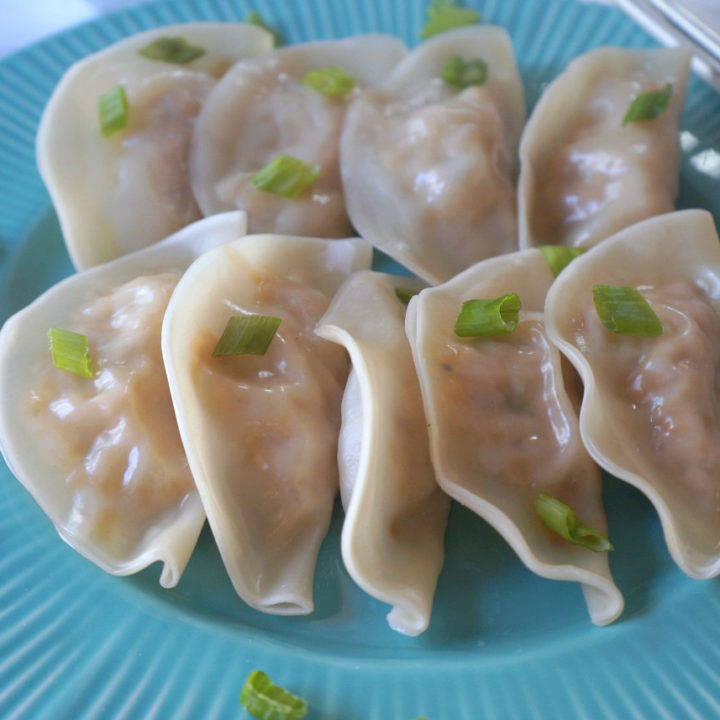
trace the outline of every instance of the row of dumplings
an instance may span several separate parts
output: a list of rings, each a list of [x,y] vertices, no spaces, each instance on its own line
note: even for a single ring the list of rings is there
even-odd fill
[[[49,101],[38,131],[37,162],[58,214],[70,255],[79,270],[153,243],[203,216],[239,209],[248,212],[249,231],[336,238],[359,234],[429,283],[443,282],[477,261],[528,246],[559,243],[587,247],[635,221],[672,210],[678,188],[678,120],[686,92],[690,55],[680,49],[599,48],[575,59],[545,91],[527,124],[523,88],[507,31],[497,26],[473,25],[437,35],[410,52],[398,38],[379,34],[272,49],[273,36],[259,27],[243,24],[193,23],[140,33],[78,63],[64,76]],[[632,101],[662,93],[667,91],[661,111],[638,122],[625,122]],[[121,123],[100,128],[97,99],[117,90],[110,108],[126,111]],[[279,188],[261,183],[290,171],[281,161],[299,166],[299,184]],[[518,144],[521,170],[516,192]],[[313,83],[307,76],[330,72]]]
[[[312,574],[339,485],[346,512],[341,548],[348,571],[361,588],[392,606],[391,627],[412,636],[426,629],[442,557],[449,496],[470,507],[497,528],[529,568],[547,577],[581,582],[592,621],[604,625],[622,613],[623,599],[612,580],[606,555],[569,542],[540,521],[534,505],[539,492],[567,504],[587,526],[606,533],[596,462],[647,492],[660,512],[673,558],[697,578],[717,574],[717,501],[704,467],[651,435],[645,454],[623,429],[645,407],[662,427],[694,423],[699,451],[711,446],[715,410],[705,385],[712,363],[671,397],[661,393],[664,372],[696,362],[672,359],[688,339],[679,320],[652,346],[604,347],[606,330],[595,330],[593,356],[622,351],[633,378],[633,409],[620,424],[607,403],[624,388],[620,367],[611,380],[586,365],[588,340],[577,334],[586,321],[558,308],[583,308],[585,299],[568,302],[560,291],[583,271],[623,275],[623,284],[654,285],[640,268],[644,256],[677,271],[678,237],[701,235],[697,252],[708,267],[714,230],[706,213],[680,213],[631,224],[671,210],[677,190],[677,124],[687,78],[687,57],[681,51],[600,49],[576,60],[545,92],[526,127],[522,85],[506,32],[480,25],[444,33],[409,53],[397,39],[379,35],[272,50],[269,32],[246,25],[200,23],[141,33],[77,64],[64,77],[49,103],[38,133],[38,160],[78,273],[57,285],[7,322],[0,332],[0,447],[9,466],[72,546],[112,574],[130,574],[161,560],[163,586],[177,584],[207,517],[235,590],[251,607],[280,615],[312,612]],[[465,300],[517,293],[522,308],[517,328],[508,336],[466,339],[453,334],[453,321]],[[713,276],[690,251],[689,270],[668,292],[679,296],[677,313],[702,329],[691,338],[698,346],[714,316]],[[280,323],[265,355],[216,355],[229,317],[276,317]],[[293,196],[263,191],[255,176],[281,152],[312,167],[312,182]],[[86,372],[74,375],[54,366],[46,344],[49,329],[68,328],[86,339]],[[122,86],[127,124],[107,136],[97,128],[97,95]],[[319,94],[302,80],[313,69],[337,66],[357,84],[341,96]],[[557,281],[535,244],[591,245],[602,245],[572,262]],[[633,96],[670,86],[663,111],[650,122],[622,123]],[[482,61],[484,82],[461,87],[442,79],[449,56]],[[371,273],[372,246],[383,250],[423,279]],[[159,40],[192,58],[181,65],[138,53]],[[587,389],[578,427],[579,389],[556,347],[577,366]],[[637,247],[637,274],[626,257],[614,268],[610,247]],[[684,467],[684,496],[659,471]],[[667,237],[662,253],[641,244],[644,235]],[[698,421],[688,394],[711,403]],[[674,307],[663,286],[649,300]],[[521,173],[515,194],[516,150],[520,140]]]
[[[708,578],[720,573],[720,511],[717,374],[720,339],[720,242],[708,212],[691,210],[657,216],[627,228],[576,259],[555,277],[541,250],[531,248],[479,262],[441,285],[370,271],[371,248],[363,239],[331,240],[245,233],[243,213],[220,214],[193,224],[160,243],[67,278],[6,322],[0,333],[0,446],[10,469],[31,492],[66,541],[105,570],[122,576],[161,560],[163,586],[175,586],[193,550],[206,515],[235,590],[252,607],[275,614],[311,613],[313,570],[339,485],[346,515],[342,533],[342,555],[351,577],[367,592],[394,607],[387,619],[394,630],[413,635],[426,629],[439,572],[450,496],[472,509],[496,528],[530,569],[546,577],[580,582],[593,623],[606,624],[622,613],[623,598],[611,578],[607,556],[550,529],[536,511],[540,492],[570,507],[585,527],[606,534],[598,464],[646,493],[658,510],[672,557],[691,577]],[[662,334],[653,338],[611,333],[593,308],[592,288],[598,284],[639,288],[662,323]],[[453,325],[465,301],[512,294],[521,300],[517,324],[511,333],[478,337],[458,336]],[[276,316],[280,324],[264,355],[214,353],[229,317]],[[85,377],[55,367],[47,347],[47,328],[70,327],[86,336],[92,371]],[[579,385],[557,348],[574,364],[586,387],[578,425]]]

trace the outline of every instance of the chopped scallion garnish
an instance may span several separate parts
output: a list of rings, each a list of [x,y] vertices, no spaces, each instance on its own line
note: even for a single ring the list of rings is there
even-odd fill
[[[303,84],[322,94],[332,96],[343,96],[351,92],[355,86],[355,79],[338,67],[331,67],[312,70],[306,73],[303,78]]]
[[[88,341],[87,336],[70,331],[56,328],[50,328],[47,333],[50,343],[50,350],[54,365],[60,369],[87,378],[92,378],[93,374],[92,365],[88,349]]]
[[[461,337],[469,337],[504,334],[509,334],[515,329],[518,323],[521,304],[519,296],[514,292],[494,299],[474,299],[464,302],[456,320],[454,328],[455,334]]]
[[[279,32],[275,30],[267,24],[257,11],[252,10],[247,13],[245,22],[254,25],[272,34],[274,41],[274,46],[277,47],[282,44],[282,38]]]
[[[247,678],[240,694],[239,701],[249,713],[260,720],[301,720],[307,713],[308,708],[307,702],[272,682],[268,675],[259,670],[253,670]]]
[[[578,520],[576,513],[567,505],[545,493],[539,492],[535,500],[535,509],[542,522],[559,535],[572,543],[580,545],[596,552],[606,552],[614,548],[606,536]]]
[[[547,245],[537,247],[544,257],[552,272],[555,277],[574,259],[585,252],[584,248],[561,245]]]
[[[217,357],[244,354],[264,355],[268,348],[281,322],[277,317],[257,315],[231,316],[213,352],[213,356]]]
[[[139,54],[151,60],[167,62],[180,65],[185,65],[203,56],[206,52],[204,48],[190,43],[182,37],[175,37],[163,36],[155,40],[146,46],[139,50]]]
[[[669,104],[672,93],[672,84],[668,83],[663,89],[644,92],[639,94],[632,102],[628,108],[623,118],[622,123],[623,126],[631,122],[645,121],[654,119],[660,116]]]
[[[662,323],[641,293],[635,287],[599,285],[592,287],[593,300],[598,316],[605,327],[615,333],[646,337],[657,337],[663,333]]]
[[[426,9],[426,23],[420,33],[421,38],[426,39],[438,34],[461,27],[474,24],[480,21],[481,17],[480,12],[457,6],[453,4],[453,0],[432,0]]]
[[[252,184],[258,189],[288,198],[294,198],[314,181],[320,171],[320,167],[315,164],[308,163],[290,156],[280,155],[252,176]]]
[[[443,79],[449,84],[456,87],[465,88],[474,85],[481,85],[486,82],[488,71],[487,65],[482,59],[474,58],[466,61],[460,56],[450,56],[446,62],[443,71]]]
[[[403,304],[408,305],[408,304],[412,297],[418,294],[418,291],[404,288],[400,287],[395,287],[395,294],[397,297]]]
[[[129,104],[125,90],[122,85],[118,85],[100,96],[98,108],[100,129],[104,137],[108,137],[126,128],[128,123],[129,115]]]

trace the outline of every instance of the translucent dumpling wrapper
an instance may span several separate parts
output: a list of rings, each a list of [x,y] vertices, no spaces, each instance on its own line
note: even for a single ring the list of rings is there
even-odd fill
[[[708,578],[720,574],[720,407],[717,380],[720,363],[720,245],[711,215],[703,210],[685,210],[649,219],[621,231],[575,261],[563,271],[547,297],[547,333],[577,368],[586,386],[580,417],[580,429],[589,452],[607,471],[637,487],[651,500],[660,517],[668,547],[676,564],[691,577]],[[594,306],[592,289],[596,284],[637,288],[662,323],[662,334],[654,338],[612,333],[601,322]]]
[[[338,486],[337,448],[342,392],[347,378],[348,362],[344,349],[317,336],[313,330],[340,284],[353,272],[370,267],[371,247],[361,239],[329,240],[257,234],[207,253],[188,270],[172,297],[163,326],[163,354],[184,447],[224,564],[238,594],[252,607],[276,615],[306,614],[313,610],[312,585],[318,550],[328,527]],[[280,322],[265,354],[213,355],[231,317],[259,316],[279,318]]]
[[[271,34],[255,26],[239,23],[193,23],[163,27],[137,34],[116,43],[74,64],[59,81],[43,113],[37,135],[37,159],[40,173],[50,193],[72,261],[78,270],[90,267],[159,241],[202,216],[192,194],[188,165],[191,132],[200,109],[217,80],[236,60],[270,51],[273,41]],[[122,86],[127,100],[127,126],[108,136],[102,134],[99,106],[101,96]],[[171,38],[203,53],[183,64],[145,57],[140,51]]]
[[[0,449],[11,471],[33,496],[66,542],[105,571],[118,575],[132,574],[157,561],[164,563],[159,582],[167,588],[176,585],[194,548],[205,517],[181,444],[161,355],[161,323],[167,303],[180,275],[201,252],[244,235],[245,214],[234,212],[199,221],[162,242],[63,280],[7,321],[0,332]],[[91,378],[75,375],[54,365],[47,334],[51,327],[86,335],[90,356]]]
[[[509,36],[503,28],[482,25],[459,29],[428,40],[412,51],[379,87],[365,91],[349,110],[341,142],[341,169],[349,216],[360,235],[429,282],[443,282],[481,259],[518,249],[515,183],[517,145],[525,118],[524,95]],[[483,83],[462,88],[442,80],[447,61],[456,56],[464,62],[484,61],[487,75]]]
[[[346,237],[353,232],[347,217],[339,172],[339,139],[347,108],[361,88],[380,83],[407,51],[401,40],[385,35],[358,35],[344,40],[307,43],[280,49],[262,57],[240,62],[234,66],[212,92],[198,120],[192,140],[191,167],[195,197],[204,215],[238,208],[248,211],[250,232],[269,232],[322,237]],[[280,156],[292,157],[318,169],[317,177],[297,195],[290,197],[257,188],[253,183],[253,176]],[[326,95],[302,82],[308,72],[329,68],[338,69],[351,78],[352,88],[345,94]]]
[[[546,578],[580,582],[592,621],[600,626],[612,622],[623,610],[623,599],[612,580],[607,555],[569,542],[545,526],[535,510],[536,497],[542,492],[570,506],[582,523],[605,535],[606,520],[602,504],[600,473],[581,443],[575,410],[564,383],[560,354],[545,333],[542,310],[553,276],[540,251],[529,249],[479,263],[447,283],[424,291],[410,301],[405,325],[418,371],[429,429],[431,455],[438,482],[444,491],[485,519],[505,538],[528,568]],[[517,326],[510,334],[463,338],[454,334],[454,325],[462,305],[466,300],[495,298],[517,292],[522,305]]]
[[[549,244],[591,247],[615,232],[647,217],[672,211],[677,194],[681,153],[679,145],[679,118],[684,102],[688,78],[690,53],[683,49],[637,49],[602,47],[578,57],[546,88],[528,120],[520,145],[520,177],[518,187],[521,247]],[[623,123],[627,111],[637,96],[646,93],[663,93],[669,84],[671,88],[667,105],[656,118]]]
[[[449,498],[438,488],[431,463],[422,399],[404,326],[406,305],[396,295],[396,288],[416,292],[426,285],[414,278],[369,272],[356,273],[343,285],[317,327],[318,335],[347,347],[353,367],[343,398],[339,448],[340,484],[346,515],[342,533],[342,554],[346,568],[357,584],[371,595],[394,606],[387,619],[392,629],[415,636],[428,627],[437,579],[443,564],[443,539],[449,508]]]

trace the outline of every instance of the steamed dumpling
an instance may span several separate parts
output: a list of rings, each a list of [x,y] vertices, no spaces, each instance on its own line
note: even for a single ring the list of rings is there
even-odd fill
[[[8,320],[0,332],[0,447],[11,470],[39,503],[66,542],[106,571],[119,575],[135,573],[156,561],[164,562],[160,583],[167,588],[176,585],[194,548],[205,517],[182,447],[161,355],[161,326],[167,303],[184,269],[204,250],[242,236],[246,222],[243,213],[230,213],[195,223],[163,242],[67,278]],[[91,377],[78,376],[55,366],[48,348],[47,332],[53,327],[86,335],[92,364]]]
[[[547,298],[548,333],[577,368],[586,384],[579,425],[586,445],[596,461],[614,475],[638,487],[652,501],[660,516],[668,546],[675,562],[691,577],[708,578],[720,574],[720,403],[717,380],[720,366],[720,243],[710,213],[690,209],[649,219],[623,230],[573,262],[559,277]],[[613,333],[601,324],[593,303],[593,285],[628,286],[638,288],[662,323],[662,334],[655,338]]]
[[[420,381],[429,429],[431,455],[438,482],[445,492],[484,518],[504,536],[528,568],[544,577],[581,582],[592,621],[600,626],[613,621],[622,612],[623,600],[610,575],[607,555],[570,543],[545,526],[534,509],[535,498],[541,491],[570,506],[581,520],[603,534],[607,527],[602,505],[600,473],[582,445],[574,408],[565,388],[559,353],[545,333],[542,310],[546,294],[554,278],[539,250],[532,249],[480,262],[443,285],[427,289],[411,300],[405,323]],[[510,334],[463,338],[453,333],[454,323],[465,300],[494,298],[516,292],[522,303],[518,325]]]
[[[481,259],[518,249],[515,190],[515,152],[525,118],[523,91],[508,34],[501,27],[476,26],[447,32],[424,43],[409,54],[379,87],[365,91],[350,109],[341,141],[341,170],[350,220],[363,237],[430,283],[442,282]],[[444,64],[455,55],[466,61],[485,61],[488,76],[483,84],[461,88],[443,81]]]
[[[317,336],[313,330],[340,284],[354,271],[370,267],[370,247],[360,239],[334,241],[271,235],[256,235],[211,251],[197,261],[180,281],[167,310],[163,328],[163,353],[184,447],[217,545],[236,591],[250,606],[268,613],[285,615],[310,613],[313,609],[312,584],[318,550],[328,527],[338,484],[337,453],[341,398],[349,370],[345,350]],[[280,318],[280,324],[265,355],[241,354],[218,358],[212,353],[231,316],[260,315]]]
[[[77,269],[87,268],[152,244],[201,217],[191,190],[188,163],[191,132],[198,113],[219,76],[238,59],[264,53],[272,47],[272,35],[252,25],[227,23],[193,23],[165,27],[136,34],[76,63],[65,74],[51,96],[41,120],[37,140],[37,163],[58,215],[70,257]],[[121,85],[128,100],[128,127],[107,137],[102,134],[99,118],[99,97]],[[139,52],[158,41],[170,38],[183,41],[203,54],[183,64],[147,58]]]
[[[361,88],[379,83],[407,52],[400,40],[384,35],[361,35],[343,40],[302,44],[277,50],[262,57],[240,62],[232,68],[213,91],[197,122],[192,142],[191,167],[195,197],[204,215],[239,208],[248,211],[251,232],[268,232],[323,237],[346,237],[353,234],[346,212],[338,165],[338,142],[348,106]],[[279,156],[288,156],[319,167],[319,173],[310,186],[294,197],[287,197],[256,188],[252,182],[253,175]],[[356,88],[345,95],[326,95],[304,84],[302,79],[311,70],[337,68],[354,78]]]
[[[678,123],[684,101],[689,70],[689,53],[682,49],[635,49],[603,47],[574,59],[566,69],[543,93],[526,126],[520,145],[521,170],[519,184],[520,246],[555,244],[591,247],[615,232],[644,218],[671,211],[677,196],[680,158]],[[659,117],[623,124],[623,117],[638,94],[663,90],[669,84],[671,88],[669,104]]]
[[[394,606],[387,619],[392,629],[414,636],[427,629],[436,585],[443,561],[443,540],[450,500],[437,486],[431,462],[421,395],[409,346],[404,331],[405,304],[396,296],[396,288],[418,291],[425,285],[415,279],[366,271],[354,274],[341,288],[315,330],[320,336],[346,346],[354,365],[343,397],[339,455],[341,493],[346,512],[342,533],[342,555],[347,570],[360,587],[377,598]]]

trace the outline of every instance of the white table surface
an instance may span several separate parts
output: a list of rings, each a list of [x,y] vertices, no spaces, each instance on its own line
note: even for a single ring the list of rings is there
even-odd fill
[[[0,57],[55,32],[82,22],[96,18],[105,13],[138,3],[143,0],[0,0]],[[692,8],[696,15],[711,25],[720,26],[720,0],[684,0],[686,5]],[[577,0],[582,2],[595,1],[613,5],[614,0]]]
[[[114,10],[141,2],[141,0],[0,0],[0,57],[58,31],[95,18]]]

